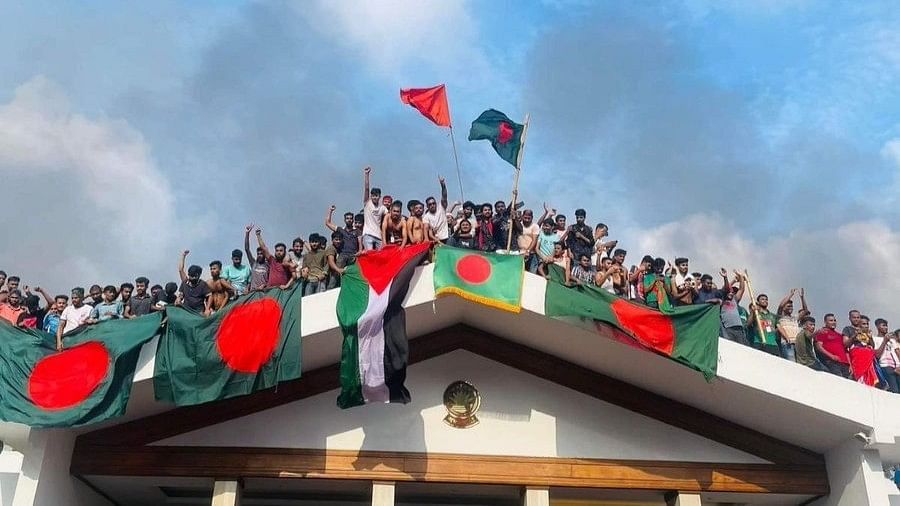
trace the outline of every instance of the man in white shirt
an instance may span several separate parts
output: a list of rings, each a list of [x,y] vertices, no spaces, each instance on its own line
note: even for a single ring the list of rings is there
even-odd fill
[[[898,358],[898,348],[900,348],[895,334],[888,334],[888,322],[882,318],[875,319],[876,332],[873,336],[874,345],[878,359],[880,368],[886,380],[887,384],[889,390],[895,393],[900,393],[900,379],[895,370],[900,364],[900,358]]]
[[[438,178],[441,188],[441,199],[440,206],[432,195],[426,199],[426,211],[421,219],[429,225],[433,239],[442,243],[446,243],[449,237],[449,230],[447,220],[448,194],[444,178],[440,176]]]
[[[541,232],[540,226],[534,222],[533,210],[529,209],[525,209],[522,213],[521,220],[522,230],[517,239],[519,251],[524,253],[525,266],[528,271],[533,273],[536,272],[538,264],[540,260],[536,252],[538,236]]]
[[[71,293],[71,300],[72,304],[66,307],[61,314],[56,336],[57,350],[61,351],[63,347],[62,342],[63,335],[85,324],[89,318],[93,308],[88,305],[83,303],[84,293],[84,289],[80,287],[75,287]]]
[[[370,179],[371,167],[366,166],[364,170],[364,221],[362,241],[364,250],[379,250],[382,246],[381,233],[382,225],[382,221],[387,212],[387,208],[381,204],[381,188],[370,188]]]

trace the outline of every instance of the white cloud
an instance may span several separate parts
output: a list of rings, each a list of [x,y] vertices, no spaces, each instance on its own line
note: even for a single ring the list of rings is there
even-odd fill
[[[714,274],[722,267],[748,270],[756,293],[767,293],[774,305],[793,287],[805,287],[810,308],[819,319],[825,312],[834,312],[842,320],[851,308],[858,308],[872,318],[886,317],[894,327],[900,327],[900,315],[894,302],[900,271],[900,233],[877,221],[864,221],[841,224],[829,229],[784,231],[761,241],[749,239],[728,219],[718,215],[697,214],[650,229],[630,229],[625,231],[622,244],[639,245],[628,253],[630,262],[636,262],[645,253],[672,259],[676,256],[688,256],[693,270]]]
[[[161,272],[160,264],[171,256],[168,250],[175,226],[174,199],[168,182],[157,168],[141,135],[124,121],[88,118],[73,112],[63,90],[46,78],[38,76],[19,86],[10,102],[0,105],[0,172],[5,190],[5,211],[0,218],[7,240],[0,242],[0,257],[10,274],[18,274],[30,285],[42,283],[50,290],[61,292],[76,284],[119,282],[141,275]]]
[[[440,74],[462,72],[466,75],[477,76],[479,71],[486,68],[486,61],[481,51],[476,45],[478,37],[476,23],[468,11],[466,3],[461,1],[439,1],[393,0],[370,2],[361,0],[336,2],[320,0],[314,3],[302,2],[295,4],[297,12],[308,18],[313,26],[329,36],[337,43],[361,52],[373,69],[387,76],[401,79],[422,74],[407,74],[411,66],[424,66]]]
[[[882,157],[890,161],[898,167],[896,168],[900,168],[900,138],[895,138],[886,142],[883,146],[880,152]]]

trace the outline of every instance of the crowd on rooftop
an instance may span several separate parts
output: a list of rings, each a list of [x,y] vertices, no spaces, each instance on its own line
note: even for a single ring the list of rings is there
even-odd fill
[[[820,327],[807,304],[804,289],[793,289],[772,307],[766,294],[760,293],[746,307],[741,304],[749,287],[747,274],[722,268],[714,275],[691,270],[688,258],[678,257],[671,262],[645,254],[639,263],[626,268],[627,251],[608,238],[609,228],[602,222],[591,228],[584,209],[574,210],[575,223],[567,223],[567,217],[544,203],[539,219],[522,202],[449,203],[445,180],[439,177],[440,197],[429,197],[404,203],[369,185],[371,168],[365,167],[362,210],[344,212],[342,226],[334,223],[335,206],[329,207],[323,223],[331,238],[315,233],[292,240],[290,250],[282,241],[271,247],[264,241],[262,229],[252,224],[245,226],[243,250],[234,248],[228,265],[217,259],[209,263],[209,279],[202,279],[203,269],[199,264],[184,268],[190,251],[184,250],[178,262],[179,283],[153,284],[144,276],[118,285],[92,285],[87,292],[78,286],[67,295],[51,295],[41,287],[22,285],[20,278],[0,271],[0,320],[29,329],[39,329],[57,336],[57,349],[63,349],[63,336],[79,327],[111,319],[132,319],[177,305],[210,316],[240,294],[276,287],[287,289],[298,282],[304,296],[339,287],[342,275],[361,252],[428,241],[486,252],[513,252],[521,255],[528,271],[548,278],[555,264],[564,274],[566,284],[592,286],[663,311],[691,304],[714,304],[720,307],[721,337],[811,368],[900,393],[900,331],[890,332],[887,320],[875,318],[873,330],[870,318],[857,310],[848,311],[848,324],[839,332],[837,316],[825,313]],[[257,248],[251,250],[251,234],[255,235]],[[795,312],[795,299],[801,307]]]

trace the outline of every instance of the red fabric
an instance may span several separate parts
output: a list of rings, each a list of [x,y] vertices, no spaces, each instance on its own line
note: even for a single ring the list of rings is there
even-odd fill
[[[411,259],[431,248],[432,243],[425,242],[420,244],[403,247],[388,246],[378,251],[368,251],[358,256],[358,262],[361,274],[377,294],[381,294],[394,278],[405,266]]]
[[[112,359],[104,344],[91,341],[45,357],[36,363],[28,380],[28,395],[35,405],[45,410],[57,410],[64,409],[77,405],[89,397],[105,378],[110,368]]]
[[[238,372],[256,374],[270,359],[275,352],[279,341],[282,310],[280,306],[273,298],[263,299],[235,306],[225,316],[219,326],[216,336],[216,344],[221,357],[228,367]]]
[[[415,108],[423,115],[439,126],[447,127],[451,126],[451,121],[448,102],[446,94],[445,85],[442,84],[431,88],[419,89],[401,89],[400,96],[402,102]]]
[[[849,364],[849,360],[843,341],[843,335],[832,329],[824,328],[815,334],[815,340],[821,343],[823,348],[830,353],[838,357],[838,361],[845,364]]]
[[[505,144],[511,140],[513,136],[514,132],[512,128],[508,123],[504,122],[500,122],[499,127],[499,132],[497,142],[501,144]]]
[[[611,304],[612,311],[618,320],[621,327],[633,335],[641,344],[666,355],[671,357],[675,342],[675,329],[672,320],[667,316],[657,311],[619,299]]]
[[[878,383],[878,377],[874,368],[875,360],[875,353],[872,348],[865,346],[858,346],[851,349],[849,353],[850,363],[851,369],[853,376],[858,382],[873,386]]]

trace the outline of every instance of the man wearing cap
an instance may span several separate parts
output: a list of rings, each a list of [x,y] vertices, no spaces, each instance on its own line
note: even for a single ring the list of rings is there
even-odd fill
[[[371,167],[365,167],[364,172],[364,206],[363,211],[364,217],[364,221],[362,241],[364,250],[379,250],[382,246],[382,222],[388,211],[386,207],[380,204],[381,196],[381,188],[370,188],[370,179]]]
[[[251,271],[249,266],[242,263],[243,253],[238,249],[234,249],[231,254],[232,264],[225,266],[221,273],[221,277],[230,283],[238,297],[247,293],[251,275]]]

